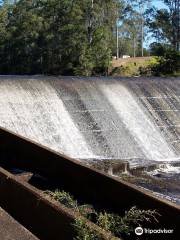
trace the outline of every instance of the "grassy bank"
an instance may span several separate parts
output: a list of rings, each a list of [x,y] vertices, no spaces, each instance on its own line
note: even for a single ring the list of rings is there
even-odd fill
[[[174,77],[179,77],[180,75],[180,68],[175,71],[169,72],[170,73],[163,71],[161,72],[162,59],[159,57],[155,57],[151,56],[153,57],[139,57],[135,58],[121,59],[121,58],[117,60],[115,58],[112,62],[112,66],[109,71],[110,75],[113,76],[131,77],[138,76],[149,76]]]

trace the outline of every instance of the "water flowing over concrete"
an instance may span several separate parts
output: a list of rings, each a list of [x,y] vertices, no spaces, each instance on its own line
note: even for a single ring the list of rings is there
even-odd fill
[[[100,78],[51,77],[33,76],[0,76],[0,126],[4,127],[33,140],[49,147],[57,151],[62,152],[74,158],[86,160],[97,159],[129,160],[132,164],[141,165],[148,161],[180,161],[180,78],[169,79],[131,78],[126,79]]]
[[[146,157],[146,158],[151,159],[157,160],[162,158],[165,159],[171,158],[169,159],[175,158],[175,154],[161,134],[159,130],[153,123],[146,113],[145,114],[140,103],[138,103],[129,90],[125,87],[115,82],[110,85],[106,86],[106,85],[102,86],[102,91],[107,97],[109,101],[118,114],[120,118],[125,125],[129,130],[134,138],[140,146]]]

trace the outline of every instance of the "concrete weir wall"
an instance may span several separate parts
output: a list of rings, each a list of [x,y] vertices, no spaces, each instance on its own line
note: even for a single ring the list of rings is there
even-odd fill
[[[157,78],[91,78],[59,77],[29,76],[0,76],[0,125],[30,139],[40,143],[52,149],[65,154],[71,157],[87,161],[93,159],[107,159],[128,160],[131,166],[145,165],[147,161],[176,161],[180,159],[180,78],[169,78],[165,79]]]
[[[142,209],[156,209],[161,216],[159,219],[158,228],[163,227],[175,230],[175,234],[178,234],[178,225],[180,221],[180,207],[165,200],[161,200],[127,183],[108,176],[96,170],[92,169],[63,155],[60,155],[41,146],[28,141],[2,129],[0,131],[0,166],[8,169],[13,168],[17,168],[33,172],[52,180],[62,189],[69,192],[75,196],[75,198],[83,200],[83,202],[91,204],[100,208],[122,214],[133,206],[136,206]],[[0,201],[2,205],[2,197],[5,201],[3,195],[0,195]],[[18,201],[18,199],[11,199],[13,207],[13,201]],[[22,215],[16,211],[16,216]],[[9,204],[9,210],[12,210]],[[7,193],[9,188],[7,185]],[[20,207],[20,200],[19,202],[19,209]],[[8,202],[4,204],[7,206]],[[0,191],[1,190],[1,183],[0,186]]]

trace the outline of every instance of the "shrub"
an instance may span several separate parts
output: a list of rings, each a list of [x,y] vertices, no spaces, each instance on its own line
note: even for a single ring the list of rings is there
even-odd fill
[[[75,230],[76,236],[74,239],[75,240],[100,240],[100,238],[97,233],[90,229],[86,224],[85,220],[81,219],[82,218],[77,218],[74,223],[73,226]]]
[[[121,237],[125,238],[129,236],[133,233],[135,228],[145,222],[157,221],[158,222],[156,218],[159,214],[154,210],[141,210],[134,206],[128,211],[126,211],[123,217],[117,214],[109,213],[105,212],[98,212],[90,205],[78,205],[78,202],[70,194],[63,191],[56,190],[55,192],[47,191],[45,192],[48,194],[54,199],[65,205],[66,207],[75,209],[77,211],[83,216],[93,222],[100,227],[105,230],[110,232],[117,237]],[[100,240],[102,238],[98,234],[88,227],[85,220],[82,218],[77,218],[73,224],[74,229],[76,234],[75,240],[96,240],[96,239]]]
[[[54,200],[58,201],[67,207],[70,208],[78,209],[78,204],[76,200],[74,200],[73,196],[72,196],[68,193],[64,191],[55,190],[54,192],[52,191],[46,191],[44,192],[51,196]]]
[[[169,49],[165,51],[163,56],[159,57],[157,57],[157,63],[155,63],[152,67],[152,72],[156,75],[158,76],[163,75],[170,75],[178,73],[180,73],[180,52],[173,50]]]

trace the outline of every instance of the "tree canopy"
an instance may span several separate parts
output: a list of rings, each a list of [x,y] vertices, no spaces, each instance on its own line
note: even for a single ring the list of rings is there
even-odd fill
[[[179,51],[179,26],[180,20],[177,11],[177,7],[173,4],[174,0],[162,0],[166,5],[167,9],[157,9],[152,6],[152,0],[60,0],[0,0],[0,74],[34,74],[38,73],[47,74],[82,75],[88,76],[101,74],[106,75],[112,59],[112,55],[119,55],[142,56],[147,53],[144,42],[151,31],[155,43],[150,46],[154,48],[151,52],[155,53],[158,44],[165,47],[169,46]]]
[[[180,8],[179,10],[180,1],[170,0],[163,0],[163,1],[166,6],[166,8],[159,9],[153,8],[148,9],[147,12],[149,15],[147,19],[147,23],[150,29],[150,30],[153,34],[153,36],[157,41],[162,43],[171,45],[175,50],[179,51],[180,49]]]
[[[111,58],[111,44],[113,28],[116,19],[115,10],[117,7],[117,1],[113,0],[94,1],[90,0],[21,0],[11,4],[5,4],[1,7],[0,12],[0,72],[17,73],[31,73],[75,74],[92,75],[93,73],[106,72]]]

